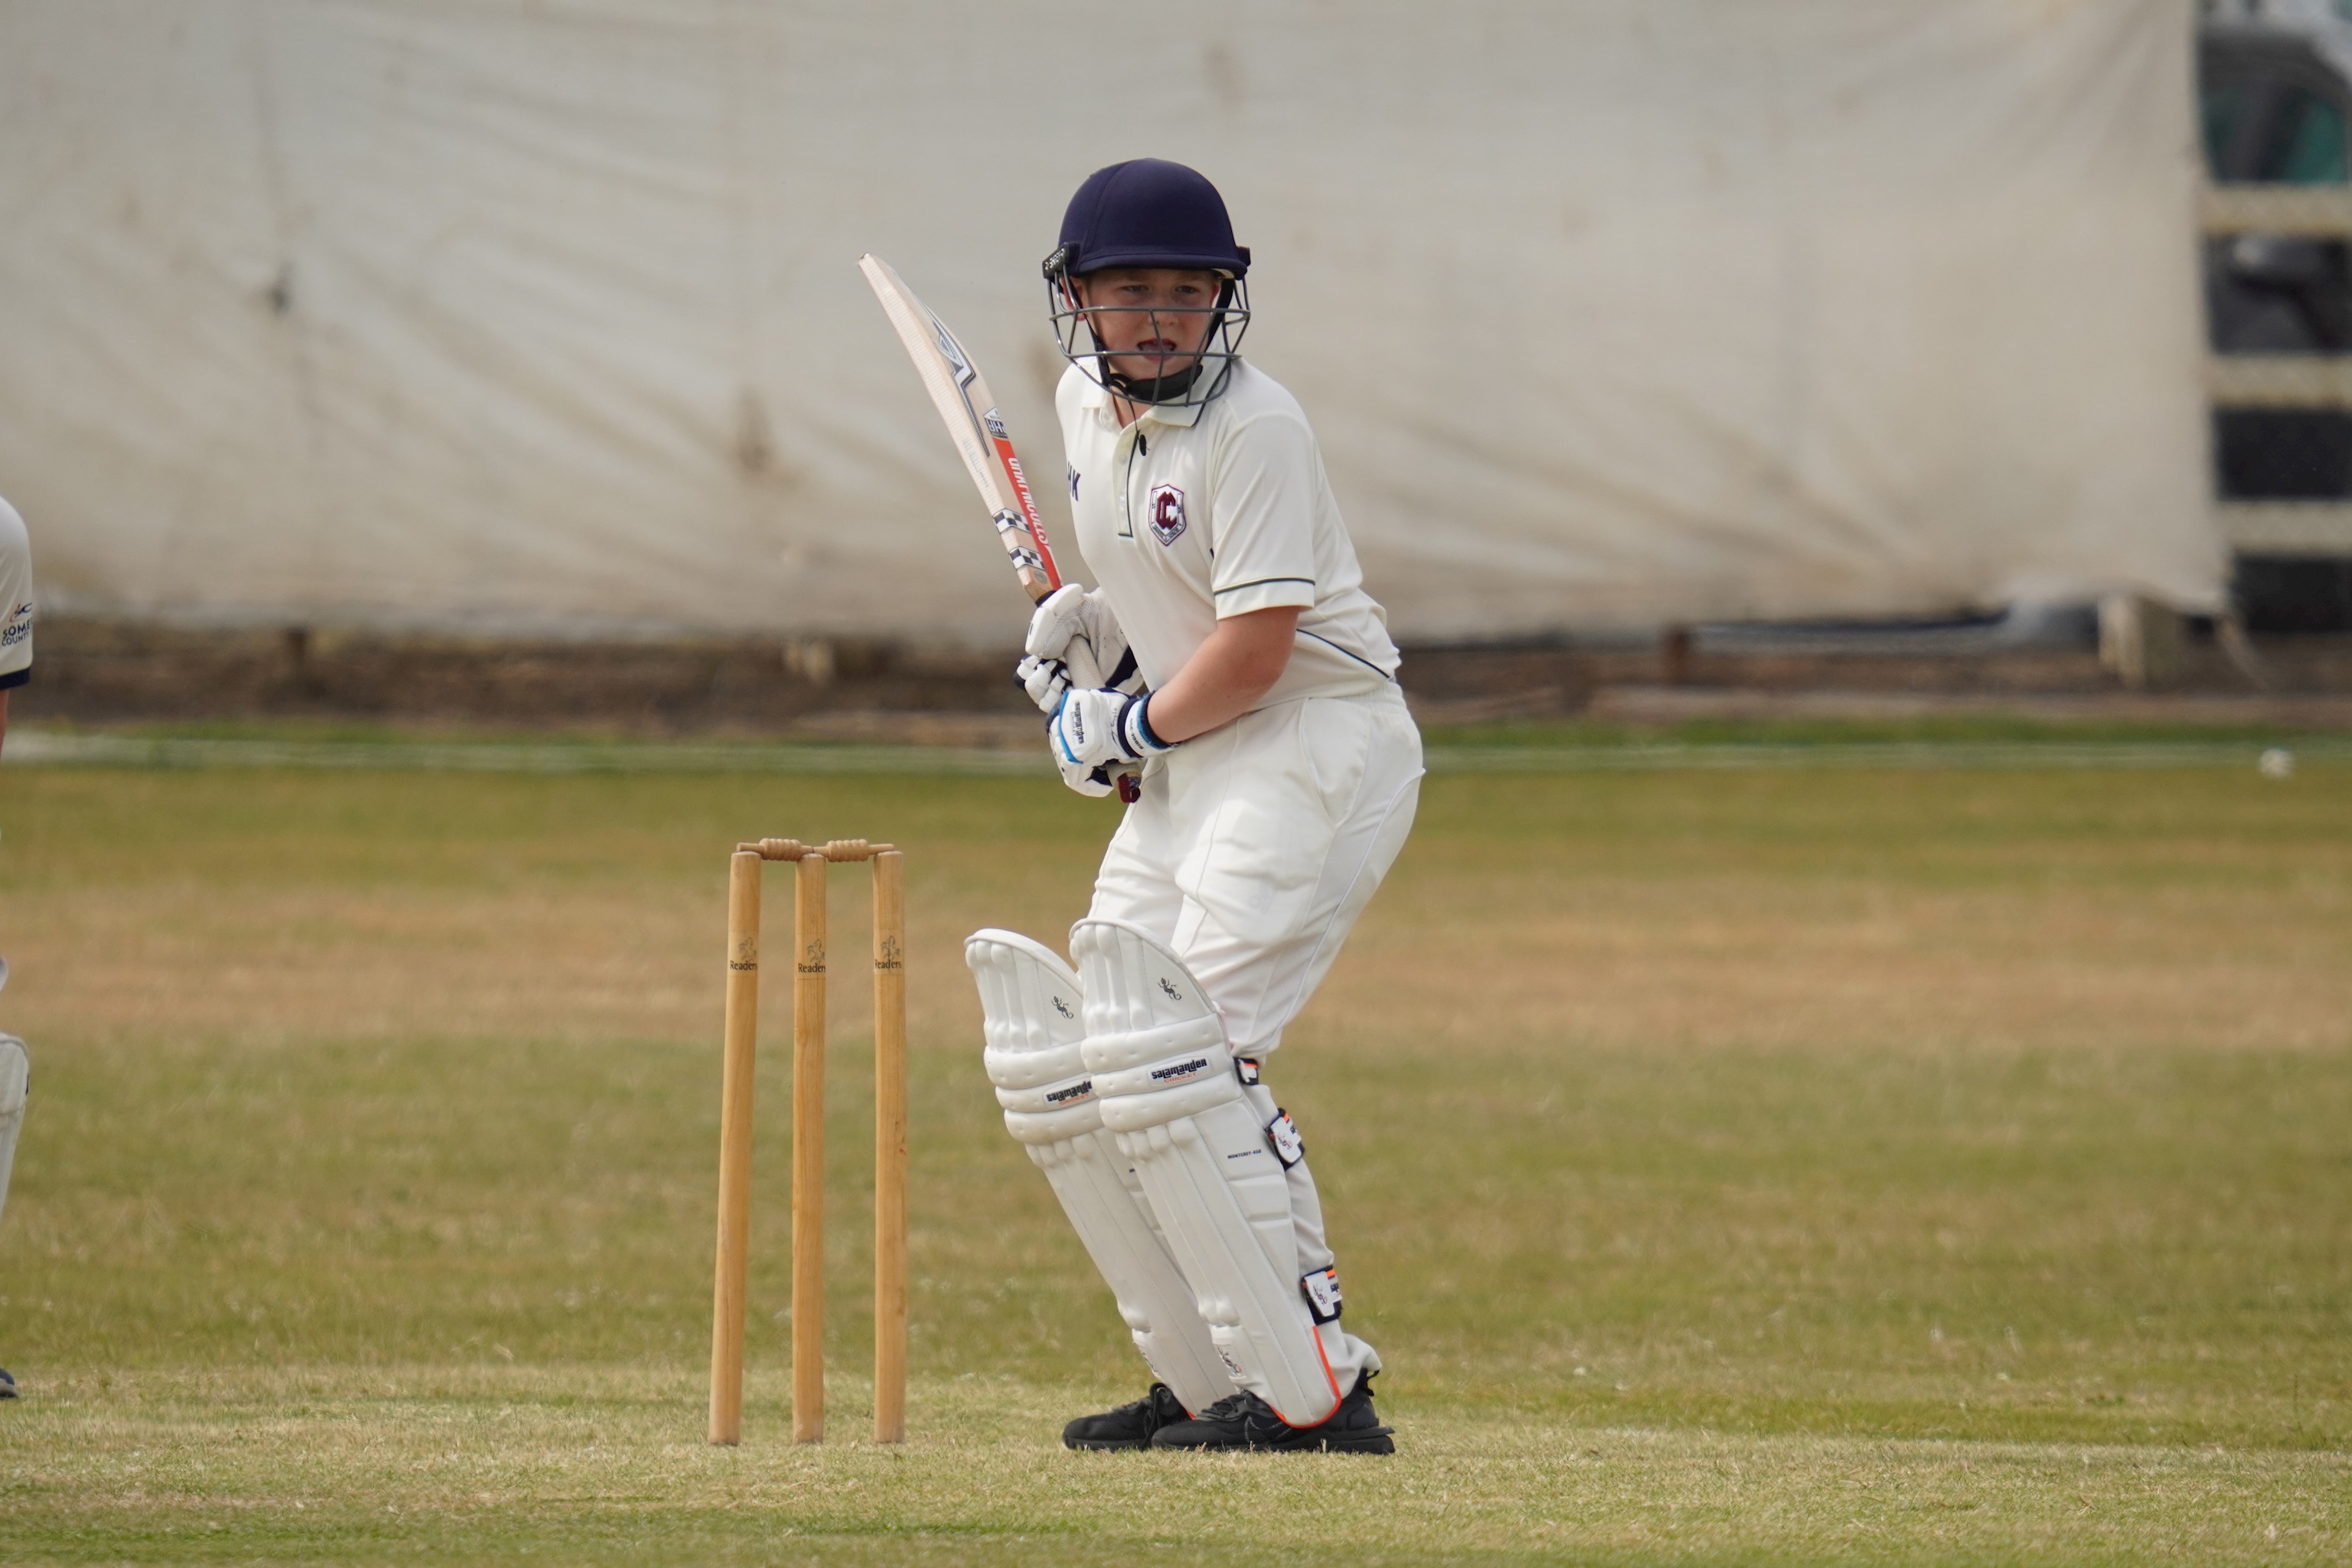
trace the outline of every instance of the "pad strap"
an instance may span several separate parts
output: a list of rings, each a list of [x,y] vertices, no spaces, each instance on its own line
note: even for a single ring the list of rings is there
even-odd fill
[[[1276,1116],[1265,1125],[1266,1136],[1276,1157],[1286,1171],[1299,1164],[1304,1159],[1303,1142],[1293,1121],[1286,1110],[1278,1109]]]
[[[1318,1326],[1338,1321],[1342,1313],[1342,1296],[1335,1267],[1303,1275],[1300,1284],[1311,1318]]]

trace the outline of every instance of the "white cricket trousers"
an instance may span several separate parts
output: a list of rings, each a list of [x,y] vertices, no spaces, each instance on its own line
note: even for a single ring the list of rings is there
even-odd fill
[[[1278,1047],[1283,1029],[1304,1006],[1403,843],[1414,815],[1423,767],[1420,737],[1400,692],[1393,688],[1364,697],[1302,699],[1261,709],[1150,762],[1142,775],[1140,799],[1127,810],[1097,874],[1089,916],[1129,921],[1155,934],[1181,956],[1223,1016],[1229,1048],[1236,1057],[1263,1058]]]
[[[1097,875],[1089,917],[1129,921],[1172,947],[1222,1015],[1231,1054],[1263,1059],[1310,997],[1410,833],[1423,769],[1420,737],[1401,694],[1394,687],[1363,697],[1300,699],[1259,710],[1152,761],[1142,775],[1140,798],[1127,810]],[[1301,1268],[1314,1271],[1334,1266],[1312,1177],[1304,1161],[1288,1169],[1292,1215]],[[1331,1325],[1323,1333],[1327,1354],[1343,1391],[1381,1363],[1371,1346]],[[1248,1090],[1263,1121],[1276,1116],[1276,1096],[1263,1085]],[[1311,1149],[1313,1128],[1300,1129]]]

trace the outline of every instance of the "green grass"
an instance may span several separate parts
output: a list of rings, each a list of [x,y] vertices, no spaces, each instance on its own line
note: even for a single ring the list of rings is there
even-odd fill
[[[17,965],[0,1020],[33,1041],[36,1090],[0,1239],[0,1355],[27,1395],[0,1411],[0,1532],[9,1562],[506,1560],[730,1562],[1463,1561],[2335,1561],[2352,1539],[2352,770],[2317,763],[2280,783],[2237,772],[1751,772],[1433,779],[1413,844],[1269,1076],[1309,1137],[1360,1330],[1382,1348],[1397,1460],[1080,1458],[1053,1441],[1066,1415],[1140,1392],[1139,1366],[1043,1184],[994,1121],[957,942],[982,922],[1056,935],[1078,912],[1111,812],[1028,780],[14,771],[0,780],[0,946]],[[741,1450],[702,1446],[724,847],[757,833],[890,837],[908,848],[913,930],[915,1440],[902,1452],[856,1444],[866,1396],[864,1002],[836,984],[830,1227],[835,1444],[814,1453],[786,1442],[783,1014],[768,1019],[755,1204],[751,1409]],[[856,874],[838,878],[836,922],[864,918]]]

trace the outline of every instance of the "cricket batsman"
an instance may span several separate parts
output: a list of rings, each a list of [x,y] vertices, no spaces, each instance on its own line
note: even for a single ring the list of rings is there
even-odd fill
[[[1098,170],[1076,193],[1045,268],[1052,321],[1069,365],[1056,390],[1078,545],[1098,587],[1065,586],[1037,606],[1018,676],[1041,708],[1064,782],[1084,795],[1108,795],[1124,774],[1140,778],[1070,942],[1075,969],[1042,942],[991,929],[967,941],[986,1016],[987,1066],[1010,1129],[1049,1178],[1156,1380],[1142,1400],[1067,1425],[1070,1447],[1394,1451],[1369,1388],[1381,1357],[1345,1325],[1339,1278],[1299,1129],[1272,1092],[1267,1064],[1406,838],[1417,803],[1422,748],[1395,678],[1400,658],[1362,576],[1306,416],[1289,392],[1241,357],[1250,259],[1213,184],[1190,167],[1146,158]]]

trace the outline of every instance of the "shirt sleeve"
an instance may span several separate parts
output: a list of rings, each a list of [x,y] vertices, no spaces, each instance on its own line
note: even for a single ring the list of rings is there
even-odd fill
[[[1233,430],[1215,463],[1213,496],[1212,590],[1219,619],[1272,607],[1310,607],[1317,600],[1313,529],[1320,465],[1314,437],[1303,421],[1286,413],[1263,414]]]
[[[0,690],[24,685],[29,679],[34,650],[33,642],[35,611],[28,538],[20,516],[4,500],[0,500]]]

